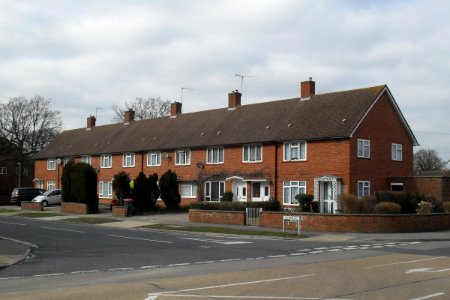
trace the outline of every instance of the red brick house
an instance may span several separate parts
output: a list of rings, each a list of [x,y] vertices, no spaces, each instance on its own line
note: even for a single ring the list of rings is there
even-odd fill
[[[57,163],[71,158],[89,163],[98,170],[100,201],[106,201],[113,196],[111,180],[115,174],[123,170],[135,178],[142,170],[146,175],[156,173],[160,176],[168,169],[175,171],[179,178],[183,203],[198,200],[219,201],[225,191],[233,191],[235,201],[265,201],[271,198],[277,199],[285,207],[298,205],[293,197],[300,193],[314,194],[315,200],[321,202],[321,211],[332,212],[338,208],[337,197],[341,192],[349,192],[363,196],[381,190],[398,189],[403,188],[403,182],[392,182],[391,178],[413,176],[413,146],[418,145],[417,141],[388,88],[384,85],[360,89],[322,94],[315,94],[315,82],[311,80],[300,83],[300,97],[248,105],[241,105],[241,94],[236,91],[228,94],[228,107],[219,109],[182,114],[182,103],[172,103],[171,116],[162,118],[134,121],[134,111],[126,112],[124,123],[101,126],[95,126],[95,117],[88,117],[86,128],[64,131],[50,145],[35,156],[35,176],[43,188],[59,187],[62,165]]]

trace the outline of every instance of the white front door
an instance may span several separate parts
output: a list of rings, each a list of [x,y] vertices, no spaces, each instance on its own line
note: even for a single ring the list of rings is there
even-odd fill
[[[330,181],[322,181],[324,182],[320,182],[320,204],[321,212],[324,213],[335,213],[337,202],[336,204],[336,199],[333,198],[332,182]]]
[[[269,183],[265,182],[252,182],[252,196],[251,201],[268,201],[270,196],[270,190]]]
[[[247,183],[242,181],[234,181],[233,183],[233,187],[234,201],[241,201],[246,202],[247,200]]]

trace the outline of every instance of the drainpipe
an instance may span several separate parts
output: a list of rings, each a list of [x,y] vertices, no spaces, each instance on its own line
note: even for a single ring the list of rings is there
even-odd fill
[[[144,163],[144,152],[141,152],[141,172],[144,173],[143,171]]]
[[[278,183],[278,145],[275,141],[275,157],[274,162],[275,166],[274,167],[274,184],[275,194],[274,192],[275,198],[278,202],[279,201],[278,196],[278,189],[277,191]]]

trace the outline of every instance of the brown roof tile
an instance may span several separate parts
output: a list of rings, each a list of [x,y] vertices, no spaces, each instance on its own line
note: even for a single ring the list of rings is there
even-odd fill
[[[349,137],[359,122],[386,86],[382,85],[369,88],[315,95],[309,100],[301,101],[297,98],[240,106],[233,110],[226,108],[182,114],[174,118],[167,117],[137,121],[127,124],[114,124],[95,127],[90,130],[84,128],[65,131],[58,136],[47,148],[34,155],[36,159],[65,156],[92,155],[104,153],[111,153],[134,152],[152,150],[167,150],[181,148],[192,148],[219,145],[228,145],[293,140],[311,140]]]

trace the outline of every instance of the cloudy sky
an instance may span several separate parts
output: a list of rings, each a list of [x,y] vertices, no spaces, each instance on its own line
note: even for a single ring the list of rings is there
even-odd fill
[[[84,127],[88,116],[96,114],[96,107],[103,107],[98,112],[98,125],[110,123],[113,115],[112,105],[131,101],[138,97],[158,96],[173,101],[180,100],[181,87],[189,87],[195,90],[184,90],[183,113],[227,106],[227,93],[240,87],[241,82],[235,73],[254,76],[244,79],[243,104],[295,97],[299,95],[299,82],[312,77],[316,82],[316,93],[320,93],[387,84],[423,148],[435,148],[443,159],[450,160],[450,2],[445,0],[401,1],[291,1],[287,0],[163,1],[94,1],[40,1],[0,0],[0,101],[5,103],[9,98],[22,95],[30,97],[36,94],[51,99],[53,109],[60,110],[65,129]]]

